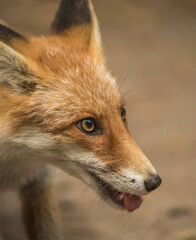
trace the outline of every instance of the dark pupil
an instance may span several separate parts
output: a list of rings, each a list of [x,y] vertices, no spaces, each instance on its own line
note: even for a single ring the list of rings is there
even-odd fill
[[[124,108],[122,108],[121,111],[121,116],[124,117],[125,117],[126,113],[126,112]]]
[[[89,129],[91,129],[93,125],[93,121],[89,119],[86,119],[85,122],[86,127]]]

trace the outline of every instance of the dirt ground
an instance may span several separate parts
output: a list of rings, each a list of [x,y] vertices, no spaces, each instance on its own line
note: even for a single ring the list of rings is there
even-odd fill
[[[61,210],[66,239],[75,240],[161,240],[196,240],[196,107],[196,0],[139,0],[93,0],[100,23],[105,51],[108,61],[108,65],[119,82],[125,79],[121,88],[122,94],[126,94],[129,127],[135,139],[153,163],[163,180],[162,186],[156,191],[147,196],[140,209],[131,214],[111,208],[104,203],[87,187],[82,183],[64,173],[57,171],[54,180],[55,189]],[[27,35],[37,35],[49,33],[49,27],[60,0],[0,0],[0,18],[4,20],[19,31]],[[16,192],[7,192],[0,195],[0,228],[6,240],[22,240],[26,239],[21,217],[19,200]]]

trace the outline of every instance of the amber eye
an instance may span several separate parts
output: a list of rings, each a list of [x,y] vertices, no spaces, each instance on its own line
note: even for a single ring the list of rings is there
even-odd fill
[[[95,121],[92,119],[85,119],[81,121],[81,126],[84,131],[90,133],[95,130]]]
[[[127,120],[126,119],[126,111],[124,107],[122,107],[121,110],[121,116],[123,121]]]
[[[101,133],[101,131],[102,130],[98,129],[96,122],[94,118],[87,118],[85,119],[84,119],[80,121],[77,123],[76,124],[77,128],[81,131],[87,134],[96,135]]]

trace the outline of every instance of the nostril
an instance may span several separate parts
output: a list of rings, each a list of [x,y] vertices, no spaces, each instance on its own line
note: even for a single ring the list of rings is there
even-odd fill
[[[133,179],[132,178],[131,183],[135,183],[136,181],[137,180]]]
[[[145,182],[146,189],[149,193],[150,192],[154,190],[160,186],[162,181],[160,177],[157,175],[158,176],[154,176],[150,178],[146,181]]]

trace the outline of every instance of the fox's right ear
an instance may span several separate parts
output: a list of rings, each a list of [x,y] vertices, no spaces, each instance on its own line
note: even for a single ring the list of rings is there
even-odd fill
[[[101,35],[100,34],[98,23],[91,1],[92,0],[61,0],[61,2],[52,25],[52,33],[61,36],[65,36],[69,40],[71,44],[82,48],[87,50],[95,59],[101,63],[104,63],[104,59],[102,51]]]
[[[7,87],[14,92],[18,94],[24,94],[28,95],[35,91],[37,89],[38,85],[38,79],[30,68],[28,63],[24,56],[17,52],[7,45],[0,41],[0,82],[1,86],[2,84]]]

